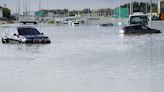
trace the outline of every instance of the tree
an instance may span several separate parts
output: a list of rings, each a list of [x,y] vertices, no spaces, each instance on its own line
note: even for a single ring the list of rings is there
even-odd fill
[[[84,9],[81,11],[85,14],[91,13],[91,10],[88,8]]]
[[[147,11],[146,11],[146,8],[147,8],[148,12],[150,12],[150,4],[147,3],[147,2],[137,2],[135,1],[135,2],[133,2],[133,11],[141,11],[141,12],[146,13]],[[157,12],[157,9],[158,9],[158,5],[154,3],[152,4],[152,8],[153,10],[152,10],[153,12]],[[130,11],[130,3],[122,5],[121,7],[124,7],[124,8],[126,7],[129,8]],[[147,5],[146,4],[147,4]],[[146,7],[147,6],[147,7]]]
[[[3,17],[6,17],[4,18],[10,19],[11,17],[11,13],[9,9],[7,8],[2,8],[3,13]]]

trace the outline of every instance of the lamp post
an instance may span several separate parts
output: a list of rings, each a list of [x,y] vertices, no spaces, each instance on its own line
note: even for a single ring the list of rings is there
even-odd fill
[[[133,5],[132,0],[130,0],[130,16],[133,12]]]
[[[20,20],[20,0],[18,0],[18,24]]]
[[[39,0],[39,10],[41,10],[41,0]]]
[[[40,24],[41,12],[41,0],[39,0],[39,17],[38,15],[39,22]]]
[[[152,27],[152,0],[150,0],[150,27]]]
[[[148,12],[148,8],[147,10],[148,6],[148,3],[146,1],[146,15]]]

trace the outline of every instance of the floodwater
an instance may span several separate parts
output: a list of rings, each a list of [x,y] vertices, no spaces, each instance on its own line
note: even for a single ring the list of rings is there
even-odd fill
[[[163,92],[164,90],[164,26],[164,22],[153,22],[153,28],[161,29],[163,32],[162,34],[158,34],[136,35],[129,35],[129,36],[117,34],[121,27],[112,27],[100,28],[96,26],[79,26],[75,27],[65,26],[43,25],[38,27],[44,34],[49,36],[52,42],[53,43],[45,45],[33,44],[0,44],[0,92]],[[4,32],[5,27],[1,26],[0,29],[0,35]]]

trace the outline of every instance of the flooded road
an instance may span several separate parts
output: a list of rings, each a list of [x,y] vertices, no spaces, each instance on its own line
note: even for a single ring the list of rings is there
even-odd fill
[[[4,44],[0,43],[0,92],[163,92],[164,90],[164,27],[164,22],[153,22],[153,28],[161,29],[162,34],[144,35],[131,35],[129,36],[117,34],[121,27],[113,27],[99,28],[96,26],[79,26],[75,27],[65,26],[43,25],[38,27],[44,34],[49,36],[52,42],[51,44],[44,45],[32,44],[34,45],[26,44]],[[0,35],[4,32],[5,27],[1,26],[0,29]]]

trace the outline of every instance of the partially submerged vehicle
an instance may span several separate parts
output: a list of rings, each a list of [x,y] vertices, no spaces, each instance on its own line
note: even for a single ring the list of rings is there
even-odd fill
[[[157,33],[161,33],[161,31],[160,30],[152,29],[146,26],[147,25],[139,24],[134,24],[136,25],[124,26],[120,32],[118,33],[125,34],[148,34]]]
[[[115,25],[112,23],[103,23],[105,24],[100,24],[99,27],[111,27]]]
[[[39,32],[36,28],[28,26],[17,26],[15,27],[7,28],[3,36],[2,37],[2,43],[51,43],[51,42],[48,36],[46,36],[42,33]]]

